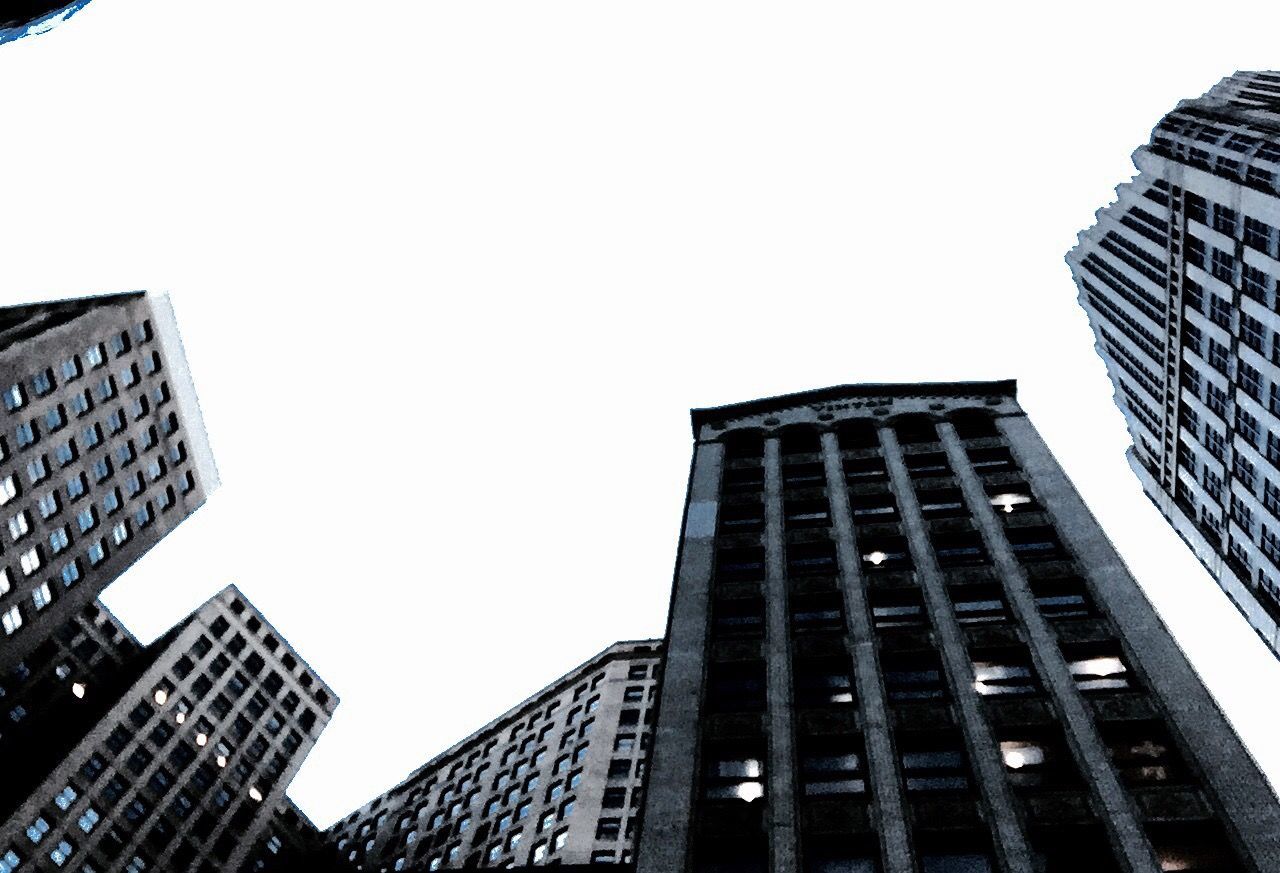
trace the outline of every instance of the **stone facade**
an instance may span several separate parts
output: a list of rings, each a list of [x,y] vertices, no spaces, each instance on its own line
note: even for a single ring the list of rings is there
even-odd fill
[[[1264,779],[1019,406],[1012,382],[847,386],[693,412],[695,448],[670,613],[651,767],[636,854],[638,873],[829,873],[1066,873],[1070,871],[1270,871],[1280,869],[1280,807]]]

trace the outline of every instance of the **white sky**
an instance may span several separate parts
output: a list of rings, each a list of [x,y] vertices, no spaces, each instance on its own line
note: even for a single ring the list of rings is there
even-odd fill
[[[1258,4],[1078,3],[1068,7],[962,4],[603,2],[99,0],[50,34],[0,47],[4,182],[0,190],[0,303],[140,288],[170,290],[224,484],[203,509],[114,585],[105,599],[145,641],[234,580],[342,697],[342,706],[289,792],[323,826],[350,811],[419,764],[612,641],[662,633],[691,446],[687,409],[846,382],[1017,377],[1022,402],[1272,779],[1280,775],[1273,725],[1280,668],[1148,502],[1122,459],[1127,437],[1062,256],[1132,168],[1128,158],[1163,112],[1236,70],[1275,67],[1280,7]]]

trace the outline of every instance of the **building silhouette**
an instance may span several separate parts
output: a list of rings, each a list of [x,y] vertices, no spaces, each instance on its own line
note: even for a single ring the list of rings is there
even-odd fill
[[[10,696],[30,677],[43,674],[56,650],[51,638],[95,602],[96,597],[132,563],[202,504],[218,479],[171,308],[165,295],[140,292],[0,308],[0,597],[0,687]]]
[[[1265,780],[1016,401],[1013,382],[843,386],[693,412],[695,447],[669,618],[651,764],[636,852],[637,873],[805,871],[809,873],[1058,873],[1062,871],[1272,871],[1280,869],[1280,807]]]
[[[1277,295],[1280,261],[1280,73],[1257,72],[1229,76],[1199,99],[1183,101],[1158,123],[1149,142],[1133,153],[1138,176],[1117,188],[1117,201],[1097,213],[1097,224],[1084,231],[1067,257],[1133,442],[1127,456],[1145,491],[1273,651],[1280,651],[1280,359],[1280,299]]]
[[[83,680],[77,697],[95,716],[79,735],[41,736],[42,762],[49,766],[20,801],[0,811],[0,871],[69,869],[84,873],[162,871],[237,871],[266,840],[287,786],[337,706],[337,699],[234,586],[229,586],[136,656],[125,659],[102,688]],[[6,781],[24,762],[7,758],[1,763]]]
[[[660,662],[660,640],[615,643],[423,765],[401,783],[348,815],[325,832],[331,860],[343,871],[429,871],[470,867],[622,864],[630,861],[636,815],[642,798],[651,730],[650,721]]]

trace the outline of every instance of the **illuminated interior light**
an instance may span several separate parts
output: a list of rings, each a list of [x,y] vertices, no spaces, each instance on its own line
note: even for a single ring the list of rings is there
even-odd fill
[[[196,739],[196,744],[201,747],[205,746],[208,741],[208,735],[202,732],[197,734]]]
[[[877,566],[883,563],[888,558],[887,554],[882,551],[874,551],[864,556],[866,560],[872,564]]]
[[[248,793],[251,799],[260,802],[263,800],[263,796],[256,786],[250,786]]]
[[[216,759],[217,765],[221,768],[225,768],[227,765],[227,759],[225,755],[218,755]]]
[[[154,694],[154,700],[159,705],[164,705],[168,699],[168,695],[165,689],[161,688],[156,690]]]
[[[1045,760],[1045,752],[1043,748],[1035,744],[1021,741],[1001,741],[1000,748],[1003,760],[1007,767],[1014,770],[1018,770],[1024,767],[1043,764]]]
[[[84,698],[87,690],[85,684],[80,682],[75,682],[72,686],[72,692],[75,697],[80,699]]]
[[[184,724],[186,716],[184,712],[179,711],[176,715],[175,718],[177,724]]]

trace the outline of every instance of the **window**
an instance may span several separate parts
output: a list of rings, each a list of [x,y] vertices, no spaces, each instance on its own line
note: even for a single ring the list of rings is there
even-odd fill
[[[19,607],[16,604],[0,615],[0,621],[7,636],[11,635],[21,628],[23,621]]]
[[[17,483],[13,476],[9,475],[0,481],[0,505],[7,504],[18,495],[19,491]]]
[[[30,530],[28,513],[24,510],[10,518],[8,524],[9,532],[12,540],[16,541],[27,535]]]
[[[886,655],[883,660],[885,686],[887,695],[891,701],[897,701],[927,699],[942,699],[946,694],[940,664],[935,656],[911,657],[899,655]]]
[[[4,391],[3,397],[4,405],[9,412],[13,412],[25,405],[26,401],[25,393],[20,384],[14,384]]]
[[[795,688],[797,705],[805,707],[843,706],[854,702],[852,677],[847,661],[837,658],[798,658],[795,662]]]
[[[65,550],[70,544],[70,538],[67,529],[63,526],[51,532],[49,536],[50,549],[53,554],[58,554]]]
[[[39,433],[34,421],[30,422],[24,422],[18,425],[15,431],[16,439],[19,450],[30,446],[37,442],[39,438]]]
[[[974,684],[976,692],[983,696],[1004,696],[1033,694],[1039,689],[1031,667],[1020,654],[1013,654],[993,655],[989,659],[975,660],[973,666],[975,679]]]
[[[762,758],[750,753],[728,752],[709,755],[704,780],[704,795],[708,800],[754,801],[764,796],[763,763]]]
[[[802,790],[806,797],[861,794],[867,791],[860,754],[852,742],[847,740],[820,745],[816,744],[802,753],[800,763]]]
[[[49,589],[49,582],[43,582],[31,590],[31,599],[36,608],[36,612],[39,612],[54,601],[54,596]]]
[[[37,572],[43,563],[41,557],[39,547],[35,547],[20,555],[20,565],[24,575],[29,576]]]
[[[1132,686],[1128,667],[1117,652],[1103,652],[1091,655],[1084,655],[1069,659],[1069,668],[1078,689],[1084,692],[1129,690]]]
[[[968,789],[969,782],[965,757],[958,743],[953,744],[945,741],[937,741],[931,744],[921,744],[914,742],[905,746],[901,752],[901,761],[904,780],[908,792],[954,791]]]

